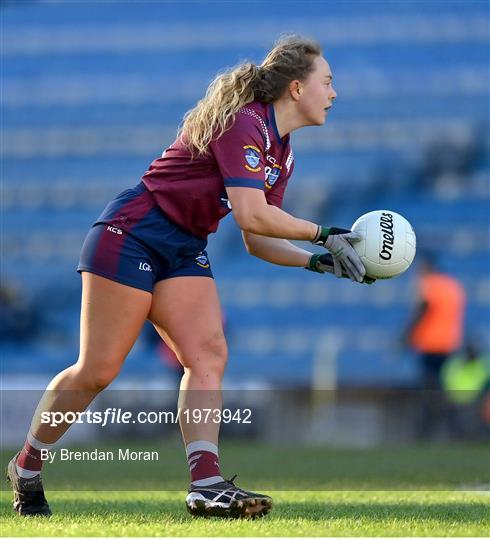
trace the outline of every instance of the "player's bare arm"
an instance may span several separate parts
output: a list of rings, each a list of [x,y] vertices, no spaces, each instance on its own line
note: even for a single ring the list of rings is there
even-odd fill
[[[297,218],[274,206],[268,205],[262,190],[242,187],[228,187],[227,192],[236,222],[243,231],[263,236],[286,239],[312,241],[317,234],[318,226],[311,222]]]
[[[305,240],[329,250],[333,258],[333,273],[339,278],[347,276],[354,281],[363,282],[365,270],[357,254],[352,246],[353,243],[360,240],[361,236],[349,230],[333,227],[325,227],[294,217],[277,207],[268,204],[261,190],[239,187],[227,187],[227,192],[233,211],[234,217],[242,231],[266,237],[281,238],[287,240]],[[315,266],[309,269],[318,271]],[[309,266],[307,262],[301,266]]]
[[[299,267],[306,267],[312,255],[309,251],[299,248],[287,240],[278,238],[273,238],[259,235],[246,231],[242,231],[242,235],[244,243],[249,254],[256,257],[273,264],[284,266]]]

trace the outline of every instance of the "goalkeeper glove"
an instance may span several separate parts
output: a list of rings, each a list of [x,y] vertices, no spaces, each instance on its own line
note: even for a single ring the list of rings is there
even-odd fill
[[[365,268],[358,255],[352,246],[353,243],[363,239],[359,233],[342,228],[318,226],[317,234],[312,241],[313,244],[322,246],[329,250],[333,257],[334,265],[334,272],[337,277],[342,277],[342,273],[345,271],[350,279],[361,282],[365,274]]]
[[[313,271],[319,273],[329,273],[334,274],[334,260],[333,256],[329,253],[324,253],[322,254],[313,254],[310,258],[306,267],[304,267],[308,270]],[[365,275],[361,282],[366,284],[370,284],[374,283],[377,279]],[[349,275],[343,271],[340,277],[345,278],[349,278]]]

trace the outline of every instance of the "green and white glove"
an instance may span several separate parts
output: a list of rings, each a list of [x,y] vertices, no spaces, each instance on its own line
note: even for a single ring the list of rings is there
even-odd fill
[[[312,241],[313,244],[325,247],[332,255],[334,272],[337,277],[343,277],[344,272],[352,281],[362,282],[365,275],[365,268],[356,251],[352,246],[353,243],[360,241],[362,237],[359,233],[346,229],[331,227],[318,226],[318,233]]]
[[[322,254],[314,254],[311,256],[307,265],[305,268],[308,270],[319,273],[328,273],[335,274],[334,269],[334,260],[333,256],[329,253],[324,253]],[[365,275],[361,283],[368,284],[374,283],[377,280],[366,275]],[[346,272],[342,272],[341,278],[349,278]]]

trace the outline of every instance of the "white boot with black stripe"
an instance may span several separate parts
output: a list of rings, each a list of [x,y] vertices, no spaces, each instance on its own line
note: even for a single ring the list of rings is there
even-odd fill
[[[266,495],[246,491],[238,487],[234,483],[236,475],[233,478],[207,486],[200,487],[191,484],[186,500],[186,505],[189,512],[195,516],[208,516],[230,518],[248,518],[252,519],[262,517],[268,513],[272,507],[272,498]]]

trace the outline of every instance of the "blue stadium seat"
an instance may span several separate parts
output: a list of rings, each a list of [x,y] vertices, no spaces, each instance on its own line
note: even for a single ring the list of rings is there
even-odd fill
[[[487,134],[482,114],[488,102],[488,35],[482,33],[480,21],[487,17],[482,3],[457,1],[448,3],[407,1],[402,3],[357,2],[355,15],[346,2],[302,3],[300,16],[285,14],[282,5],[264,2],[260,23],[246,28],[234,26],[239,14],[250,17],[250,5],[196,2],[191,10],[182,10],[179,3],[148,3],[143,11],[138,3],[92,3],[89,11],[83,3],[8,3],[1,9],[7,45],[2,52],[4,88],[1,105],[6,146],[2,151],[2,177],[5,199],[1,224],[6,241],[1,279],[21,286],[44,307],[44,321],[55,337],[64,336],[57,347],[46,339],[23,345],[0,344],[3,370],[9,373],[24,371],[55,374],[77,355],[80,279],[75,272],[79,249],[88,228],[111,196],[137,183],[149,164],[170,142],[184,112],[194,105],[218,70],[236,64],[245,55],[258,62],[277,33],[294,27],[322,39],[334,72],[338,98],[327,128],[292,135],[297,165],[284,205],[289,211],[311,209],[310,219],[343,225],[368,210],[386,207],[404,214],[414,225],[421,246],[439,247],[441,266],[464,281],[469,294],[468,331],[480,334],[489,317],[489,300],[484,281],[490,269],[488,233],[490,162],[487,149],[464,179],[463,188],[451,199],[417,179],[428,144],[460,131]],[[281,383],[309,384],[318,340],[328,330],[345,340],[337,358],[340,384],[410,384],[416,375],[412,358],[394,356],[393,346],[413,307],[413,273],[396,281],[364,288],[291,269],[275,268],[246,255],[231,217],[221,225],[221,240],[211,238],[210,249],[227,319],[231,356],[226,377],[233,381],[259,376]],[[122,373],[128,377],[160,373],[159,363],[143,345],[134,349]],[[182,28],[176,35],[154,32],[151,43],[137,30],[151,25],[168,30]],[[395,31],[388,42],[372,30],[388,21]],[[390,334],[372,349],[370,333],[375,336],[382,330]],[[84,37],[100,28],[104,28],[104,39]],[[247,333],[257,337],[254,350],[247,341]],[[363,334],[359,345],[354,342],[356,332]],[[52,135],[52,148],[42,145]],[[335,33],[324,30],[335,23]],[[33,50],[37,38],[41,51]],[[209,32],[206,25],[221,32]]]

